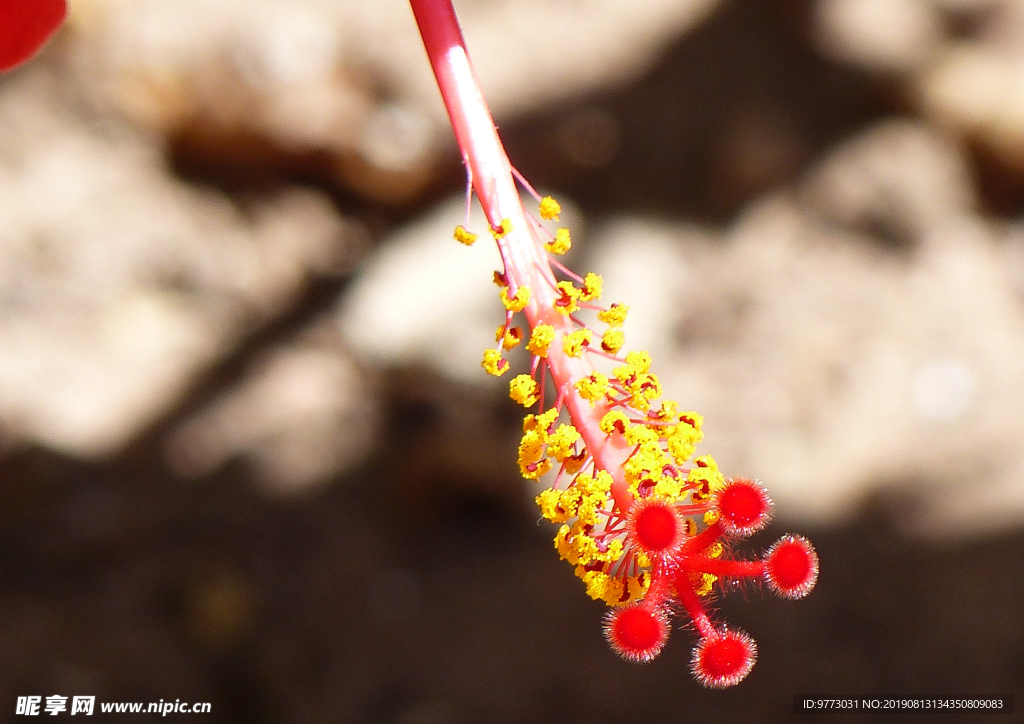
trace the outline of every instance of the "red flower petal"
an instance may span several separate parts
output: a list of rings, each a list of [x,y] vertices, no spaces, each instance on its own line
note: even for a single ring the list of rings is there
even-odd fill
[[[0,0],[0,71],[11,69],[32,57],[52,35],[64,20],[66,13],[65,0]]]

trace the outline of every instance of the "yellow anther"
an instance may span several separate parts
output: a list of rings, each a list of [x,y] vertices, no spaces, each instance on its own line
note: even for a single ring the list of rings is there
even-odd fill
[[[539,212],[541,217],[546,220],[558,220],[561,209],[560,205],[552,196],[545,196],[541,201],[539,207]]]
[[[491,227],[490,231],[495,240],[500,240],[512,230],[512,225],[509,219],[505,218],[498,227]]]
[[[520,344],[523,338],[522,328],[516,327],[511,327],[506,331],[505,326],[501,325],[496,329],[495,341],[500,341],[504,350],[509,350],[514,348]]]
[[[624,335],[622,331],[617,329],[607,329],[602,336],[601,346],[604,351],[610,354],[615,354],[620,350],[624,343]]]
[[[605,414],[600,423],[600,427],[602,431],[609,435],[613,433],[625,434],[629,428],[630,424],[628,416],[620,410],[612,410]]]
[[[679,413],[678,418],[680,422],[688,425],[699,431],[702,429],[703,417],[698,413],[690,411]],[[664,409],[666,403],[663,403],[662,408]],[[674,412],[671,416],[674,416]]]
[[[535,430],[543,436],[546,436],[550,428],[559,414],[557,409],[552,408],[538,415],[530,414],[526,415],[523,422],[523,429],[524,433]]]
[[[487,349],[484,353],[482,364],[487,373],[496,376],[500,376],[506,372],[509,368],[509,362],[502,358],[500,349]]]
[[[538,386],[536,382],[530,375],[524,374],[520,374],[511,380],[510,385],[510,396],[512,400],[526,407],[530,407],[538,401]]]
[[[613,481],[611,474],[604,470],[599,470],[597,474],[593,479],[593,490],[607,496],[610,492]]]
[[[547,357],[549,347],[555,336],[555,331],[552,326],[544,324],[539,324],[533,330],[526,349],[538,357]]]
[[[627,431],[626,436],[626,440],[629,445],[633,446],[644,444],[653,446],[657,444],[659,438],[658,434],[646,426],[638,425],[633,425]]]
[[[697,595],[702,597],[710,594],[716,581],[718,580],[718,577],[712,574],[707,573],[698,574],[700,577],[700,583],[694,586],[694,591]]]
[[[541,515],[548,520],[557,523],[562,523],[569,519],[569,515],[559,507],[559,502],[562,492],[554,489],[544,489],[536,498],[536,502],[541,511]]]
[[[661,394],[661,387],[659,379],[655,374],[642,373],[637,376],[630,388],[631,395],[630,400],[630,405],[635,408],[642,411],[648,410],[653,400],[657,399]]]
[[[598,320],[606,324],[613,328],[621,327],[625,321],[629,307],[618,303],[613,303],[609,308],[598,313]]]
[[[692,486],[698,487],[692,494],[695,501],[706,499],[712,493],[724,487],[725,480],[713,457],[706,455],[694,459],[695,467],[691,469],[687,477],[687,482]]]
[[[558,552],[561,559],[567,560],[570,564],[575,565],[578,561],[578,557],[573,546],[568,539],[572,528],[567,524],[563,524],[556,533],[554,540],[555,547]]]
[[[670,460],[662,453],[660,446],[655,443],[642,443],[639,448],[626,462],[623,467],[626,479],[632,484],[636,485],[645,480],[656,480],[660,478],[662,469]],[[635,427],[631,429],[639,429]]]
[[[678,405],[674,401],[664,400],[658,410],[653,410],[648,413],[648,417],[653,420],[662,421],[674,421],[678,412]],[[697,414],[695,413],[687,413],[690,414]]]
[[[543,457],[543,453],[545,441],[545,433],[534,428],[525,432],[520,442],[518,452],[520,462],[533,463],[538,461]]]
[[[556,285],[556,290],[558,297],[554,303],[555,308],[563,314],[568,315],[574,313],[579,309],[578,302],[580,295],[580,290],[571,283],[563,280]]]
[[[631,576],[626,579],[627,592],[629,603],[638,600],[645,596],[650,585],[650,576],[645,573],[643,573],[638,576]]]
[[[627,354],[626,359],[626,366],[635,374],[643,374],[649,371],[652,361],[649,353],[645,351],[634,351]]]
[[[565,336],[563,340],[563,349],[567,356],[577,358],[581,356],[583,349],[589,346],[593,335],[589,329],[579,329]]]
[[[563,462],[563,467],[567,475],[575,475],[582,467],[588,456],[587,450],[585,448],[578,453],[567,457]]]
[[[574,452],[574,446],[581,436],[574,426],[567,424],[561,424],[548,438],[547,454],[561,462]]]
[[[454,238],[461,243],[467,246],[471,246],[475,242],[478,237],[478,235],[468,231],[464,226],[458,225],[455,229],[454,234]]]
[[[682,464],[688,460],[703,436],[701,431],[686,423],[681,423],[663,430],[666,436],[668,450],[677,464]]]
[[[581,499],[580,490],[574,486],[566,490],[560,492],[559,501],[559,507],[564,510],[569,518],[576,517]],[[574,523],[574,529],[578,527]]]
[[[527,479],[537,479],[550,471],[552,467],[551,461],[545,458],[534,463],[520,463],[521,474]]]
[[[503,288],[500,293],[501,299],[504,307],[508,310],[514,312],[519,312],[523,310],[529,302],[531,295],[529,287],[522,286],[517,289],[515,294],[510,298],[508,297],[507,288]]]
[[[590,375],[577,381],[574,385],[581,397],[586,400],[590,401],[592,405],[607,394],[610,388],[609,380],[606,376],[598,372],[595,372]]]
[[[559,255],[565,254],[570,250],[572,243],[569,230],[564,228],[557,229],[553,240],[544,244],[546,250],[554,254]]]
[[[679,501],[682,497],[682,481],[667,475],[662,475],[652,490],[652,494],[661,497],[674,501]],[[686,522],[693,524],[688,518]]]
[[[603,278],[599,275],[591,272],[586,274],[581,291],[581,300],[586,301],[593,301],[599,299],[603,290]]]
[[[602,601],[609,605],[617,605],[623,597],[624,586],[621,580],[600,571],[587,571],[580,576],[586,585],[587,594],[593,599]]]

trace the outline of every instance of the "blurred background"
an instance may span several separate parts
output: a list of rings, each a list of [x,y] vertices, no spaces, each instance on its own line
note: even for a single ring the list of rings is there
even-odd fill
[[[484,243],[467,250],[450,238],[461,219],[465,178],[408,6],[398,0],[70,0],[70,20],[37,60],[0,79],[0,721],[13,719],[17,695],[95,695],[99,701],[211,701],[210,722],[374,722],[402,724],[672,720],[779,721],[791,716],[793,695],[1005,696],[1024,692],[1024,206],[1024,1],[994,0],[461,0],[456,3],[476,65],[513,161],[531,182],[561,199],[575,242],[570,264],[606,275],[606,299],[631,305],[626,346],[651,349],[669,397],[706,416],[704,445],[727,473],[763,478],[777,501],[777,523],[743,550],[755,551],[789,530],[811,536],[823,562],[817,591],[795,604],[747,590],[718,598],[721,615],[759,640],[762,658],[745,684],[727,692],[705,692],[688,674],[691,632],[677,629],[659,660],[642,668],[617,660],[601,639],[601,611],[557,556],[514,461],[521,414],[478,363],[502,316],[490,275],[499,259]]]

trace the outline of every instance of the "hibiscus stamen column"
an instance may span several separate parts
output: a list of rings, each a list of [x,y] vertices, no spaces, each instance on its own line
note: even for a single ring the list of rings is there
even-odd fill
[[[523,343],[533,358],[529,373],[516,375],[509,383],[510,398],[535,412],[526,415],[518,455],[519,470],[528,480],[547,481],[537,497],[542,516],[559,526],[554,541],[559,556],[570,563],[592,597],[613,607],[605,620],[605,635],[614,650],[629,661],[646,662],[656,657],[667,640],[672,615],[687,615],[698,638],[690,666],[696,679],[708,687],[730,687],[746,677],[758,653],[752,637],[713,621],[706,604],[718,583],[743,579],[764,584],[777,595],[793,599],[806,595],[817,581],[818,561],[811,543],[798,536],[785,536],[760,559],[745,560],[732,557],[733,544],[767,525],[774,505],[762,483],[748,479],[725,479],[712,456],[692,457],[702,434],[703,417],[660,399],[661,386],[648,353],[639,349],[621,355],[628,306],[617,303],[599,305],[604,282],[598,274],[577,275],[553,258],[570,250],[571,236],[566,228],[550,231],[542,222],[558,221],[560,206],[552,197],[541,197],[509,163],[476,77],[450,0],[410,0],[476,196],[480,200],[505,268],[494,275],[506,314],[495,335],[497,346],[484,352],[482,366],[490,374],[501,377],[511,368],[503,353]],[[470,247],[478,236],[461,225],[455,228],[454,239]],[[536,199],[539,220],[524,208],[518,186]],[[528,333],[514,324],[518,313],[526,317]],[[548,377],[554,394],[545,396]],[[545,398],[555,402],[545,410]]]

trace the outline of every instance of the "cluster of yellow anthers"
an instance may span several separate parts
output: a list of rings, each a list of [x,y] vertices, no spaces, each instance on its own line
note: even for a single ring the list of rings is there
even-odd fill
[[[592,272],[580,278],[552,259],[553,264],[571,279],[554,283],[556,309],[571,319],[576,331],[560,335],[560,349],[552,346],[558,336],[550,324],[537,324],[527,336],[512,320],[530,302],[530,288],[521,286],[510,297],[505,274],[494,272],[507,320],[496,332],[497,348],[485,350],[482,366],[491,375],[501,376],[511,368],[502,352],[515,348],[524,340],[533,360],[530,374],[519,374],[510,381],[510,398],[526,407],[543,406],[543,376],[538,384],[538,372],[553,354],[573,358],[593,354],[611,367],[608,374],[596,371],[573,382],[581,398],[608,408],[599,425],[605,435],[622,437],[632,450],[623,467],[630,494],[636,500],[656,499],[688,516],[684,523],[688,537],[715,520],[716,514],[709,500],[725,483],[712,457],[691,458],[702,435],[700,414],[679,411],[676,404],[667,400],[654,407],[662,392],[658,378],[651,370],[651,356],[642,350],[616,357],[624,343],[623,326],[629,308],[623,305],[597,306],[604,280]],[[629,541],[627,512],[615,507],[611,491],[613,480],[608,470],[599,469],[575,426],[560,421],[562,397],[551,408],[525,417],[517,461],[524,478],[536,480],[555,470],[554,481],[536,497],[543,517],[559,525],[554,546],[585,584],[590,597],[620,607],[643,598],[651,583],[651,559]],[[550,254],[564,254],[572,246],[569,231],[559,228],[543,246]],[[693,587],[699,596],[708,594],[717,577],[709,573],[694,573]],[[552,197],[540,200],[540,217],[556,221],[561,208]],[[600,334],[576,316],[580,309],[591,310],[605,328]],[[477,236],[459,225],[454,238],[471,245]],[[491,233],[499,239],[511,230],[507,221]],[[704,554],[712,558],[721,555],[721,544],[716,542]]]

